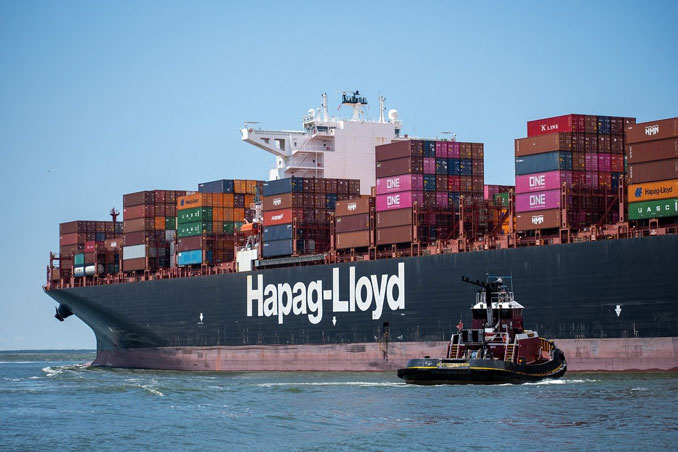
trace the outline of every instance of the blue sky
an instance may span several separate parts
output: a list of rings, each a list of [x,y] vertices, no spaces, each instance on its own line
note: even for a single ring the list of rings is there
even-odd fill
[[[111,207],[121,208],[122,194],[145,189],[196,189],[198,183],[219,178],[265,178],[274,161],[268,154],[241,142],[238,129],[245,120],[260,121],[263,128],[299,129],[306,110],[319,106],[321,93],[328,92],[331,110],[336,110],[340,90],[359,89],[376,106],[379,92],[387,97],[387,108],[398,108],[405,133],[436,137],[441,131],[454,131],[460,140],[485,142],[486,183],[513,184],[513,139],[525,136],[527,120],[569,113],[604,114],[637,117],[639,121],[678,116],[678,96],[675,24],[677,2],[572,1],[566,2],[370,2],[193,2],[5,1],[0,3],[0,176],[4,211],[0,258],[2,294],[0,298],[0,349],[95,348],[94,334],[80,321],[71,317],[61,324],[52,317],[55,304],[42,291],[49,250],[58,250],[58,223],[75,219],[106,219]]]

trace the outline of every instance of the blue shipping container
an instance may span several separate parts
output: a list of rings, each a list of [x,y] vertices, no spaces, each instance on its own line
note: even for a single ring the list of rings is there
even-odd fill
[[[193,250],[189,251],[183,251],[178,253],[178,265],[181,266],[189,265],[202,264],[202,250]]]
[[[263,196],[271,196],[285,193],[296,192],[303,192],[303,182],[302,178],[294,177],[265,182],[263,186]]]
[[[293,250],[293,240],[277,240],[275,241],[268,241],[263,243],[262,253],[263,257],[267,257],[288,256],[292,254]]]
[[[106,233],[104,232],[98,232],[95,234],[95,238],[96,242],[102,242],[106,240]]]
[[[424,153],[424,157],[435,157],[435,141],[424,141],[424,150],[423,148]]]
[[[458,159],[448,159],[448,175],[453,175],[457,176],[460,175],[460,160]]]
[[[568,151],[556,151],[547,153],[518,157],[515,160],[515,174],[519,175],[558,170],[572,170],[572,154]]]
[[[337,194],[326,194],[326,208],[329,209],[334,210],[336,206],[337,196]]]
[[[436,176],[434,175],[430,175],[426,174],[428,175],[424,175],[423,179],[424,185],[424,191],[436,191]]]
[[[448,173],[448,163],[447,159],[440,158],[436,158],[436,174],[441,175],[447,175]]]
[[[472,176],[472,159],[459,159],[459,172],[461,176]]]
[[[264,228],[262,236],[264,242],[274,241],[281,240],[288,240],[292,239],[292,224],[284,224],[282,225],[268,226]]]
[[[234,193],[234,180],[221,179],[223,180],[219,180],[202,183],[198,184],[198,189],[200,193]]]

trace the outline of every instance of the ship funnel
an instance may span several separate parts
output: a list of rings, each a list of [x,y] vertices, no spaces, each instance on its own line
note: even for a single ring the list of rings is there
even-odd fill
[[[63,322],[65,318],[70,317],[68,316],[74,315],[73,314],[69,308],[62,304],[60,304],[56,309],[55,318]]]

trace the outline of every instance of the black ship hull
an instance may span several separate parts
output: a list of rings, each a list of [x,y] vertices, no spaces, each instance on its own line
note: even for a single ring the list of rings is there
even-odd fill
[[[450,254],[338,264],[280,268],[262,271],[50,290],[46,293],[90,326],[96,335],[98,355],[95,364],[126,367],[240,369],[257,368],[223,358],[234,351],[242,351],[250,356],[262,356],[263,369],[326,369],[364,370],[402,367],[412,354],[412,346],[448,341],[460,319],[470,325],[469,303],[474,291],[460,281],[460,274],[482,277],[486,274],[513,276],[516,299],[529,307],[525,312],[526,320],[540,335],[554,339],[572,339],[572,344],[587,340],[608,340],[644,338],[669,338],[669,349],[678,335],[678,286],[674,280],[677,273],[678,236],[666,236]],[[219,366],[181,363],[184,354],[194,361],[219,359]],[[355,366],[351,361],[362,350],[370,356]],[[669,357],[669,365],[675,367],[675,354]]]
[[[405,368],[399,369],[397,375],[409,384],[429,385],[452,384],[494,384],[535,382],[547,379],[553,379],[562,377],[568,368],[563,352],[555,348],[552,360],[538,364],[520,364],[492,359],[451,360],[423,358],[410,360]]]

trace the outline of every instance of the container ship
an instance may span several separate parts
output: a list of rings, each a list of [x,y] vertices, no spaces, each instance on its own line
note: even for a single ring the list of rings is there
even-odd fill
[[[301,131],[264,130],[249,122],[241,129],[242,140],[275,155],[276,161],[267,181],[228,179],[200,183],[197,190],[150,190],[123,195],[123,222],[117,221],[120,211],[111,210],[112,221],[73,221],[60,224],[60,253],[51,253],[44,292],[57,302],[55,318],[63,320],[74,314],[94,331],[98,353],[92,365],[134,368],[225,371],[266,370],[374,371],[399,369],[413,356],[426,356],[446,345],[460,324],[470,324],[468,300],[474,295],[459,276],[511,275],[515,293],[528,307],[523,317],[542,334],[557,341],[567,358],[569,370],[678,370],[678,265],[678,118],[637,124],[634,118],[571,114],[527,122],[527,137],[515,139],[515,186],[488,185],[484,179],[484,144],[447,139],[422,139],[403,135],[397,110],[384,111],[384,98],[379,98],[379,119],[371,122],[363,117],[367,99],[358,92],[345,92],[340,106],[351,109],[351,119],[330,118],[325,94],[320,108],[307,111]]]

